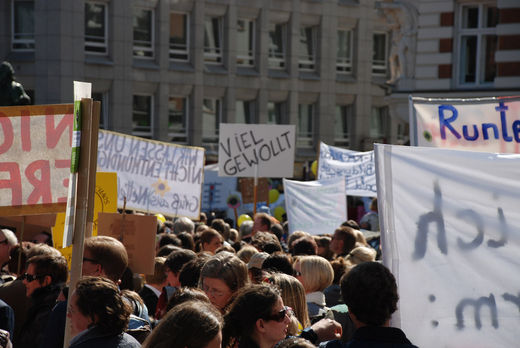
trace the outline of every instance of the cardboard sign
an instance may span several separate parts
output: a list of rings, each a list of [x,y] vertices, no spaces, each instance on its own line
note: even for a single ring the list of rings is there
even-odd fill
[[[218,154],[219,162],[219,176],[251,177],[293,177],[295,143],[295,125],[270,125],[248,124],[227,124],[221,123],[219,135],[219,150]]]
[[[133,272],[137,273],[150,274],[154,274],[155,244],[155,238],[157,231],[157,220],[156,216],[149,216],[125,214],[99,213],[98,218],[98,235],[105,235],[113,237],[121,241],[124,245],[128,253],[129,261],[129,266]]]
[[[374,155],[373,151],[363,152],[359,152],[332,146],[320,142],[320,154],[318,164],[318,180],[334,178],[335,177],[344,177],[346,182],[346,191],[347,195],[363,196],[368,197],[373,197],[377,196],[377,191],[375,175]]]
[[[520,153],[520,97],[503,97],[499,98],[469,99],[464,100],[421,98],[414,98],[410,100],[413,112],[410,116],[411,143],[418,146],[451,148],[455,149],[477,151],[507,153]]]
[[[400,312],[393,317],[393,324],[402,328],[413,343],[420,347],[518,347],[518,325],[520,321],[520,279],[517,275],[520,268],[518,253],[520,249],[520,183],[518,176],[520,165],[520,155],[504,155],[433,148],[375,145],[378,183],[379,211],[382,222],[381,230],[384,261],[397,278],[400,298],[398,305]]]
[[[239,181],[240,191],[242,195],[242,199],[243,203],[254,203],[254,178],[241,178]],[[257,202],[267,202],[269,198],[269,184],[267,178],[259,178],[257,185]]]
[[[152,213],[160,213],[170,216],[185,216],[195,220],[199,220],[203,177],[204,149],[195,147],[182,146],[170,143],[148,140],[118,133],[100,130],[98,145],[98,171],[118,172],[118,206],[122,207],[126,196],[126,208]]]
[[[5,216],[50,213],[65,211],[67,199],[67,191],[70,168],[73,120],[73,104],[64,104],[62,105],[51,105],[4,107],[0,107],[0,216]]]

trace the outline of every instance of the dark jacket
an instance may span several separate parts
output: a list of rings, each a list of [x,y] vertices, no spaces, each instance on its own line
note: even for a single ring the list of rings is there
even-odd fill
[[[157,305],[159,298],[155,293],[155,292],[146,286],[142,286],[144,287],[139,291],[139,295],[142,299],[148,310],[148,314],[150,315],[154,315],[155,314]]]
[[[320,348],[418,348],[409,341],[403,331],[397,328],[391,327],[374,327],[366,326],[359,328],[355,331],[351,340],[346,343],[336,340],[320,344]]]
[[[89,348],[93,347],[98,348],[140,348],[141,346],[139,342],[131,336],[125,333],[117,334],[107,334],[100,331],[97,326],[95,326],[74,337],[71,341],[69,348]]]

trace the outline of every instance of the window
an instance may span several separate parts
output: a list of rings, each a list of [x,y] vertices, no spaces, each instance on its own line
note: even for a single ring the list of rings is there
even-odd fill
[[[387,74],[388,42],[386,33],[373,33],[373,49],[372,70],[373,75],[385,75]]]
[[[299,69],[303,71],[314,71],[316,62],[317,42],[317,27],[302,27],[300,30],[299,55]]]
[[[12,12],[12,36],[11,41],[13,50],[22,51],[33,51],[35,43],[34,20],[34,1],[13,1]]]
[[[269,47],[268,64],[271,69],[285,69],[286,53],[286,25],[282,24],[270,23],[269,30],[269,40],[270,38]]]
[[[256,124],[255,111],[255,101],[249,101],[237,100],[235,104],[236,106],[236,123],[251,124]]]
[[[351,124],[353,117],[353,105],[336,105],[335,123],[334,127],[335,133],[334,140],[334,144],[340,146],[350,146],[350,134]]]
[[[458,82],[461,85],[471,85],[478,86],[492,83],[496,75],[496,63],[494,57],[497,46],[496,26],[498,21],[498,11],[496,7],[485,4],[477,4],[473,5],[461,5],[459,28],[459,51]]]
[[[384,106],[385,107],[372,107],[372,111],[370,121],[370,127],[369,134],[371,138],[386,138],[388,133],[389,123],[390,122],[389,118],[389,114],[388,107]]]
[[[96,101],[100,101],[101,103],[100,118],[99,128],[102,129],[109,129],[108,118],[108,97],[107,93],[96,92],[92,92],[92,99]]]
[[[219,126],[221,122],[221,99],[203,99],[202,121],[203,125],[202,134],[202,141],[206,143],[217,143],[219,138]]]
[[[108,19],[107,6],[105,3],[89,2],[85,2],[85,52],[92,54],[97,54],[106,55],[108,51],[107,39],[108,35]]]
[[[188,142],[188,98],[184,97],[169,97],[169,106],[168,113],[169,111],[168,126],[168,134],[170,141],[178,143],[187,144]]]
[[[133,56],[141,58],[154,58],[154,14],[151,9],[134,8],[133,23]]]
[[[268,107],[268,118],[267,123],[270,124],[282,124],[283,119],[283,115],[285,107],[283,102],[268,102],[267,109]]]
[[[256,23],[252,20],[242,19],[237,20],[237,65],[242,66],[250,67],[254,66],[254,52],[255,38],[254,31],[255,27],[254,24]]]
[[[209,64],[222,64],[223,58],[223,27],[222,18],[218,17],[207,17],[205,20],[204,43],[204,61]]]
[[[341,29],[337,31],[337,54],[336,69],[338,73],[352,73],[352,30],[345,30]]]
[[[171,60],[176,61],[185,62],[189,61],[189,16],[184,13],[173,13],[173,11],[170,15],[170,32],[169,55]]]
[[[314,122],[315,104],[299,104],[298,109],[297,134],[297,147],[312,147],[313,145]]]
[[[133,114],[132,118],[133,124],[132,134],[138,136],[148,138],[152,138],[152,115],[153,111],[152,106],[153,99],[152,96],[146,95],[133,95]]]

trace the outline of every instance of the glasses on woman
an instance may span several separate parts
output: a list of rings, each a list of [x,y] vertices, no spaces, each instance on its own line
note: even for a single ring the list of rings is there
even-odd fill
[[[284,308],[275,314],[272,315],[264,319],[269,320],[271,320],[279,322],[282,322],[285,318],[287,315],[291,316],[293,312],[292,308],[288,306],[284,306]]]

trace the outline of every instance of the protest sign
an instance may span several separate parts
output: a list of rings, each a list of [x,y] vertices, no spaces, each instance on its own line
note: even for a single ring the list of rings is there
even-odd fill
[[[67,199],[67,190],[70,166],[73,119],[73,104],[63,104],[61,105],[51,105],[4,107],[0,108],[0,216],[35,214],[65,211]]]
[[[426,147],[441,147],[465,150],[507,153],[520,153],[520,97],[501,97],[500,98],[456,99],[410,98],[411,109],[410,118],[410,132],[411,144]]]
[[[216,164],[204,166],[204,179],[202,199],[202,211],[227,210],[228,208],[227,203],[227,199],[230,195],[235,193],[237,189],[237,178],[233,177],[222,177],[218,176],[218,165]]]
[[[218,154],[219,162],[219,176],[250,177],[293,177],[295,141],[295,125],[289,125],[232,124],[227,124],[221,123],[219,135],[219,150]]]
[[[161,213],[166,215],[183,216],[198,220],[200,212],[200,205],[203,177],[204,149],[195,147],[182,146],[174,144],[143,139],[118,133],[100,130],[98,145],[98,171],[113,171],[118,173],[118,206],[123,207],[124,198],[126,197],[126,208],[153,213]]]
[[[337,177],[345,177],[346,185],[346,192],[348,195],[372,197],[377,196],[376,182],[375,177],[374,155],[373,151],[363,152],[359,152],[332,146],[320,142],[320,152],[318,170],[318,180],[327,179]]]
[[[302,182],[283,179],[285,198],[285,208],[289,224],[289,233],[299,230],[307,232],[314,235],[318,235],[328,233],[333,234],[335,229],[347,220],[347,213],[345,187],[345,179],[341,177],[331,179],[316,181],[312,181]]]
[[[109,213],[99,213],[98,218],[98,235],[105,235],[113,237],[121,241],[124,245],[128,253],[129,263],[129,267],[134,273],[153,274],[154,270],[155,246],[156,242],[155,238],[157,231],[157,217],[140,215]]]
[[[520,268],[518,253],[520,249],[520,214],[518,210],[520,203],[518,174],[520,155],[505,155],[431,148],[375,145],[376,161],[384,263],[390,267],[397,279],[400,298],[398,305],[400,315],[394,315],[393,324],[401,327],[416,346],[423,347],[512,347],[518,345],[518,324],[520,320],[520,279],[517,275]]]

